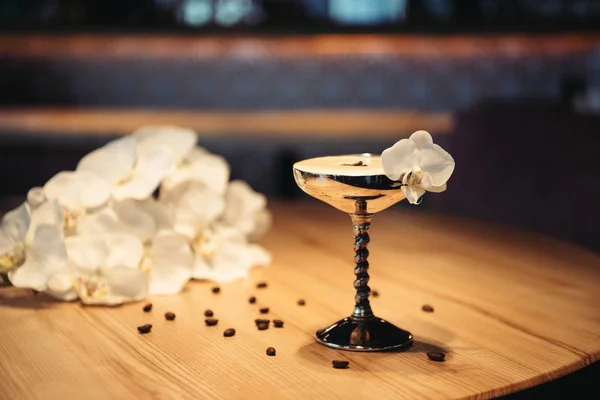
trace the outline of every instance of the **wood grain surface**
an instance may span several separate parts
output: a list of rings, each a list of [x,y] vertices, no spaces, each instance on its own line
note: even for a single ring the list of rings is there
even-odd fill
[[[453,127],[453,118],[450,112],[424,112],[405,110],[298,110],[286,111],[282,110],[264,111],[198,111],[146,109],[101,109],[61,108],[11,108],[0,110],[0,134],[33,134],[62,135],[69,134],[90,135],[127,134],[145,124],[173,124],[193,128],[202,136],[257,136],[318,138],[331,137],[335,138],[358,137],[390,137],[397,139],[399,135],[409,135],[416,130],[425,129],[438,134],[449,133]]]
[[[274,205],[275,225],[263,242],[275,255],[274,265],[253,271],[251,280],[221,285],[221,294],[212,294],[209,283],[194,282],[179,296],[153,298],[153,312],[142,313],[143,302],[115,308],[97,308],[53,302],[44,296],[17,289],[0,290],[0,374],[2,381],[1,399],[205,399],[328,399],[337,398],[404,399],[487,398],[512,392],[560,377],[599,359],[600,350],[600,256],[574,245],[528,233],[423,213],[417,209],[387,210],[374,218],[371,233],[371,287],[381,294],[372,300],[375,313],[412,332],[417,343],[407,352],[369,354],[344,352],[323,347],[313,342],[314,331],[350,313],[353,305],[352,229],[348,217],[328,206],[311,202]],[[270,306],[268,317],[286,321],[283,329],[256,330],[253,320],[260,317],[258,307]],[[220,321],[217,327],[205,327],[203,312],[210,307]],[[445,351],[446,362],[428,361],[426,351]],[[336,370],[331,367],[331,359],[350,360],[350,369]],[[135,326],[147,323],[155,325],[150,335],[139,335]],[[177,314],[175,321],[165,321],[163,314],[169,310]],[[223,338],[225,328],[236,328],[235,337]],[[420,309],[423,304],[432,305],[436,311],[427,314]],[[278,349],[275,357],[265,356],[269,345]],[[269,282],[266,289],[255,289],[257,281]],[[257,304],[248,304],[250,294],[258,298]],[[299,298],[307,300],[304,307],[296,305]]]

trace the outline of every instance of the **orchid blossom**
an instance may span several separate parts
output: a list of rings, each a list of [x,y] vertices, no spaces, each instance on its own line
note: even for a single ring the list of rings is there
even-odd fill
[[[67,301],[79,299],[88,305],[115,305],[143,299],[148,295],[179,294],[190,278],[229,281],[248,276],[251,267],[271,264],[271,254],[258,244],[250,243],[270,227],[271,215],[266,208],[266,198],[241,181],[229,182],[230,169],[225,159],[196,146],[197,134],[192,130],[170,126],[144,126],[128,136],[112,141],[82,158],[74,171],[64,171],[55,175],[41,188],[31,188],[24,204],[5,215],[0,224],[0,273],[5,274],[14,286],[42,291],[55,298]]]
[[[451,155],[444,150],[438,145],[433,143],[432,136],[428,132],[420,130],[412,134],[409,139],[403,139],[384,151],[381,156],[382,164],[385,174],[390,180],[397,181],[402,185],[401,189],[411,204],[418,204],[421,197],[426,191],[433,192],[443,192],[446,188],[446,183],[454,171],[455,163]]]

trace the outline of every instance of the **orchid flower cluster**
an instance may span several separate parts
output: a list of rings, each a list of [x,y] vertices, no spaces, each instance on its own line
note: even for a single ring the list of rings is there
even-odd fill
[[[454,171],[455,163],[451,155],[434,142],[431,136],[427,131],[421,130],[413,133],[408,139],[403,139],[384,151],[381,156],[382,166],[387,177],[398,184],[408,200],[411,204],[419,204],[421,198],[426,191],[439,193],[446,190],[446,183]]]
[[[165,295],[179,293],[191,278],[224,282],[247,277],[251,267],[270,264],[271,256],[264,248],[254,242],[270,227],[271,215],[266,207],[266,198],[242,181],[229,181],[230,169],[225,159],[196,146],[198,136],[193,130],[171,126],[145,126],[127,136],[113,141],[83,157],[74,171],[63,171],[51,178],[44,186],[31,189],[24,204],[6,214],[0,225],[0,272],[16,287],[29,288],[66,301],[79,300],[85,304],[115,305],[142,299],[149,295]]]

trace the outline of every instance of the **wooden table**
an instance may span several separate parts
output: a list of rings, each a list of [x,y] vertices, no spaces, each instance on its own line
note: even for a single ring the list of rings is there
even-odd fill
[[[353,305],[352,236],[349,218],[325,205],[306,203],[274,206],[276,225],[263,241],[276,256],[273,266],[253,271],[252,280],[221,285],[221,294],[211,294],[210,283],[193,283],[179,296],[153,298],[154,310],[148,314],[142,312],[142,302],[117,308],[93,308],[53,302],[25,291],[10,289],[0,291],[0,373],[2,377],[1,398],[87,399],[204,398],[224,399],[439,398],[486,398],[520,390],[559,377],[598,360],[600,350],[600,256],[579,247],[540,236],[450,218],[425,215],[418,209],[389,210],[373,219],[371,251],[371,286],[381,294],[372,300],[375,313],[413,332],[417,343],[408,352],[367,354],[338,351],[320,346],[313,341],[314,331],[350,313]],[[253,323],[261,306],[271,307],[268,317],[284,319],[285,328],[258,331]],[[209,307],[220,320],[218,327],[205,327],[203,312]],[[448,354],[444,363],[429,361],[425,353],[434,349]],[[336,370],[331,367],[331,359],[350,360],[350,369]],[[138,335],[136,326],[146,323],[155,324],[150,335]],[[224,339],[222,330],[232,327],[238,331],[234,337]],[[176,321],[165,321],[163,314],[168,310],[177,313]],[[264,350],[271,345],[277,349],[276,357],[267,357]],[[436,312],[426,313],[420,309],[423,304],[432,304]],[[255,282],[264,280],[270,285],[265,289],[255,289]],[[248,304],[249,295],[257,295],[257,305]],[[300,298],[307,300],[304,308],[295,304]]]

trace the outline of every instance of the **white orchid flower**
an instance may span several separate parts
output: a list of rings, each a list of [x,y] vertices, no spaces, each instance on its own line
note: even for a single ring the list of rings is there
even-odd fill
[[[401,182],[403,191],[408,201],[412,204],[418,204],[420,198],[426,191],[433,192],[443,192],[446,188],[446,183],[454,171],[455,163],[451,155],[444,150],[438,145],[433,143],[433,139],[428,132],[422,130],[413,133],[409,139],[403,139],[384,151],[381,156],[382,166],[387,177],[391,180]]]
[[[8,273],[9,281],[16,287],[29,288],[39,291],[44,291],[51,276],[66,264],[66,254],[63,233],[63,214],[56,200],[45,200],[43,193],[39,188],[33,188],[28,195],[29,202],[9,213],[2,224],[5,232],[5,225],[4,221],[8,221],[10,236],[15,246],[11,257],[7,257],[5,261],[14,261]]]
[[[205,230],[194,243],[195,256],[194,261],[193,278],[221,282],[228,282],[248,277],[250,269],[255,266],[263,266],[271,264],[271,255],[260,245],[247,243],[246,236],[236,228],[220,226]]]
[[[173,229],[178,233],[192,239],[209,227],[222,213],[225,207],[225,203],[222,196],[203,183],[196,181],[185,181],[170,190],[161,190],[160,197],[160,203],[166,207],[173,222]]]
[[[253,190],[246,182],[239,180],[234,180],[228,185],[225,195],[225,208],[222,216],[222,220],[225,225],[237,228],[252,240],[254,240],[264,233],[270,227],[272,218],[270,212],[266,209],[267,201],[264,195]]]
[[[51,178],[43,187],[43,195],[49,199],[53,200],[57,200],[61,207],[65,216],[65,228],[67,233],[71,233],[75,230],[80,217],[85,214],[88,210],[100,207],[107,203],[110,198],[110,187],[101,179],[93,173],[86,171],[62,171]]]
[[[159,185],[162,180],[175,168],[176,160],[171,150],[167,147],[144,147],[142,151],[138,148],[138,144],[133,136],[128,136],[113,141],[83,157],[77,165],[77,172],[91,174],[96,176],[108,185],[109,191],[116,200],[132,199],[143,200],[149,198]],[[79,186],[78,190],[87,190],[87,186]]]
[[[123,233],[130,234],[136,237],[144,243],[150,242],[155,235],[161,230],[170,229],[172,225],[170,218],[165,207],[152,199],[141,201],[128,199],[126,200],[113,202],[108,206],[88,215],[81,220],[78,229],[79,234],[100,234]]]
[[[189,243],[187,239],[173,231],[163,230],[158,233],[153,239],[143,264],[143,269],[148,270],[150,275],[149,282],[149,293],[155,295],[167,295],[176,294],[182,291],[187,282],[191,279],[194,257]]]
[[[66,247],[70,268],[57,273],[49,283],[49,287],[53,293],[69,293],[68,283],[69,277],[77,294],[85,305],[117,305],[126,302],[140,300],[146,297],[148,286],[148,274],[140,269],[143,253],[143,245],[134,235],[118,234],[72,236],[66,239]]]

